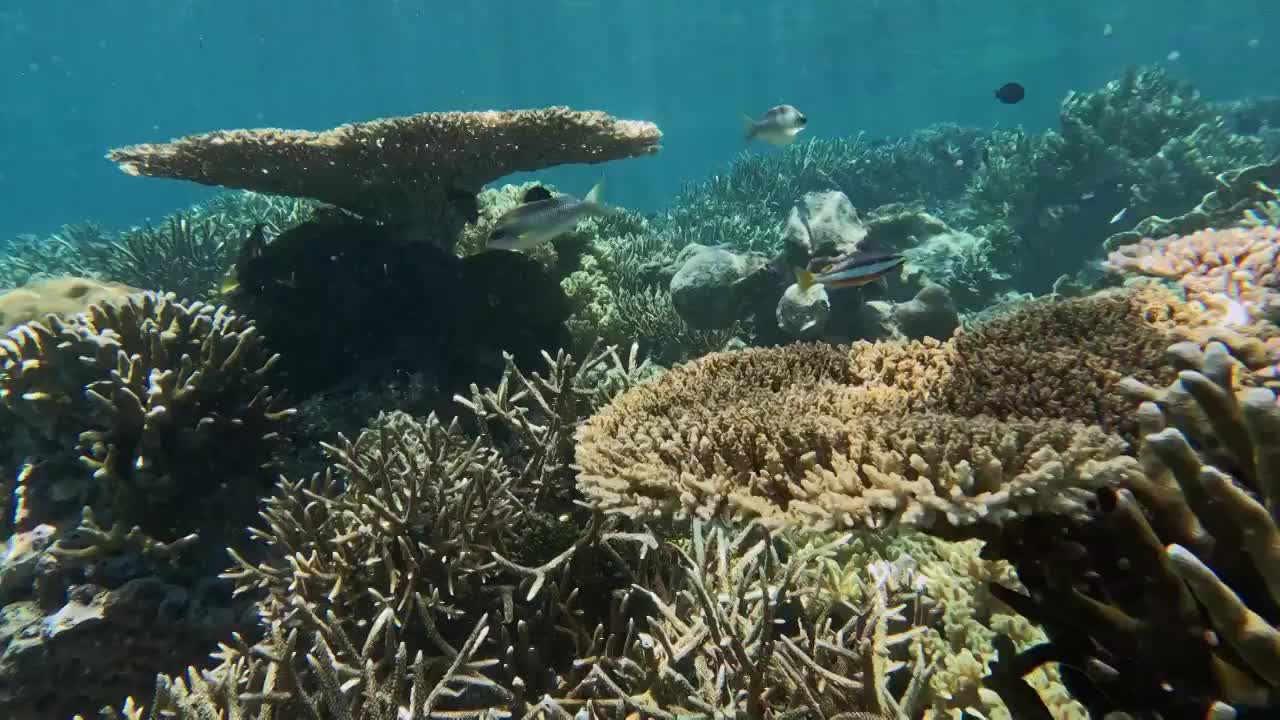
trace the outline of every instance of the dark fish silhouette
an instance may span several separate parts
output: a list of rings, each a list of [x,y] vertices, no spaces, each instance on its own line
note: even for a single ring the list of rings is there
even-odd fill
[[[264,251],[267,244],[264,223],[257,223],[252,229],[239,248],[235,262],[231,270],[224,278],[221,289],[223,293],[230,293],[239,289],[258,290],[268,281],[269,270],[264,261]]]
[[[450,186],[446,190],[447,197],[456,209],[469,224],[475,224],[479,218],[479,208],[476,193]]]
[[[1004,85],[997,89],[994,93],[995,97],[1001,102],[1007,104],[1015,104],[1021,101],[1025,95],[1025,90],[1023,86],[1017,83],[1012,82]]]
[[[526,190],[521,201],[523,203],[529,203],[552,198],[551,192],[541,185],[536,185]]]

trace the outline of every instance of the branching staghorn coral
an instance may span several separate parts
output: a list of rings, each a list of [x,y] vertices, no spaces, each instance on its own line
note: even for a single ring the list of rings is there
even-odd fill
[[[282,408],[267,383],[276,357],[267,353],[251,322],[220,307],[180,303],[171,296],[147,293],[116,304],[92,305],[85,315],[24,324],[0,341],[0,395],[13,443],[58,457],[75,447],[109,500],[109,520],[140,524],[151,533],[184,535],[182,517],[187,510],[204,511],[197,500],[244,478],[264,479],[283,440],[282,430],[292,411]]]
[[[1001,664],[1009,669],[1000,684],[1016,683],[1018,675],[1047,661],[1060,661],[1068,688],[1095,716],[1116,710],[1170,718],[1235,717],[1231,707],[1276,707],[1280,659],[1280,596],[1272,579],[1280,573],[1274,549],[1280,533],[1272,511],[1277,487],[1276,443],[1280,433],[1280,407],[1272,390],[1243,386],[1240,366],[1222,345],[1181,343],[1170,348],[1170,360],[1181,370],[1176,381],[1163,390],[1132,379],[1122,387],[1142,403],[1137,413],[1142,432],[1141,460],[1144,472],[1132,478],[1125,489],[1102,493],[1100,518],[1082,526],[1063,526],[1047,522],[1017,528],[989,550],[1012,558],[1028,591],[1023,593],[993,585],[992,591],[1026,617],[1045,626],[1050,641],[1018,653],[1001,651]]]
[[[81,223],[64,226],[54,233],[46,237],[28,234],[19,236],[0,250],[0,288],[18,288],[33,280],[49,277],[77,275],[97,278],[97,273],[86,271],[83,265],[83,255],[87,252],[93,252],[108,243],[109,234],[97,223]]]
[[[534,504],[543,508],[551,497],[562,500],[573,491],[573,474],[570,469],[574,451],[574,431],[579,424],[596,409],[653,372],[647,360],[640,360],[638,345],[633,345],[624,361],[612,346],[601,352],[589,352],[586,360],[579,362],[562,350],[553,357],[544,352],[547,369],[546,376],[536,372],[527,375],[518,368],[510,355],[503,355],[507,366],[497,388],[482,390],[472,384],[469,398],[455,395],[455,400],[472,413],[479,422],[479,435],[489,443],[522,457],[523,465],[517,474],[535,489]],[[506,443],[493,433],[498,426],[514,437]]]
[[[92,268],[103,276],[132,285],[162,292],[172,292],[182,299],[194,300],[207,298],[217,291],[219,282],[233,262],[243,236],[237,228],[220,224],[212,219],[194,219],[178,214],[169,218],[158,227],[147,225],[133,229],[106,243],[87,250],[82,267]]]
[[[850,538],[797,546],[754,525],[734,533],[721,526],[696,526],[690,540],[663,544],[647,533],[605,533],[598,540],[626,579],[612,593],[604,614],[595,614],[577,589],[550,584],[534,590],[555,600],[537,604],[556,616],[556,632],[574,659],[543,693],[522,676],[506,676],[507,664],[528,650],[520,643],[537,636],[535,627],[523,625],[518,638],[497,639],[502,613],[481,615],[450,645],[437,633],[435,646],[416,654],[404,642],[412,634],[383,611],[370,641],[359,646],[335,643],[328,629],[312,632],[275,625],[262,645],[251,647],[238,637],[217,654],[223,664],[209,672],[189,671],[187,681],[160,676],[148,717],[265,716],[389,720],[393,718],[495,717],[564,719],[581,714],[619,719],[637,714],[662,720],[685,716],[765,718],[798,715],[906,720],[917,717],[928,702],[932,661],[913,644],[934,614],[926,577],[886,565],[872,569],[876,579],[859,603],[818,601],[811,581]],[[145,709],[130,699],[121,710],[103,709],[103,719],[141,718]],[[303,626],[314,626],[320,619],[305,611],[297,616]],[[508,601],[518,612],[527,602],[521,592]],[[344,653],[364,658],[354,665],[343,660]],[[359,639],[337,634],[338,643]]]
[[[476,194],[483,185],[515,172],[536,170],[567,163],[595,163],[656,153],[662,133],[650,122],[619,120],[601,112],[574,111],[560,106],[534,110],[428,113],[354,123],[319,132],[266,129],[217,131],[160,144],[143,144],[112,150],[107,157],[128,174],[183,179],[205,184],[317,199],[380,221],[393,221],[447,248],[452,247],[466,215],[454,208],[450,193]]]
[[[312,201],[278,197],[249,192],[222,193],[211,200],[171,215],[153,225],[149,223],[114,234],[92,223],[66,226],[47,238],[24,237],[5,252],[4,262],[0,264],[0,287],[20,287],[32,280],[48,276],[75,275],[123,283],[147,290],[174,293],[184,300],[207,300],[219,292],[219,283],[233,262],[242,241],[256,224],[262,224],[274,234],[306,220],[320,204]]]

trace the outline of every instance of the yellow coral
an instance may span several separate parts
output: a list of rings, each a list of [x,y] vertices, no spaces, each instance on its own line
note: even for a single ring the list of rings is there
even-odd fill
[[[68,276],[59,276],[34,280],[19,288],[0,293],[0,332],[4,332],[27,321],[44,319],[47,315],[68,316],[83,312],[93,305],[109,301],[118,301],[144,291],[120,283],[99,281],[91,278]]]

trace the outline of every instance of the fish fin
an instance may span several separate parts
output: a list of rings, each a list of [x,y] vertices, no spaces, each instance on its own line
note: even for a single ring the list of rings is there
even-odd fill
[[[749,143],[754,138],[756,133],[755,124],[755,120],[745,113],[742,113],[742,124],[745,143]]]
[[[233,268],[224,277],[220,288],[221,294],[229,294],[239,289],[239,283]]]
[[[796,283],[802,291],[806,291],[815,284],[815,278],[812,272],[800,268],[795,268],[794,272]]]
[[[602,209],[604,208],[603,196],[605,185],[605,180],[602,176],[598,182],[593,186],[584,199],[587,204],[596,206]]]

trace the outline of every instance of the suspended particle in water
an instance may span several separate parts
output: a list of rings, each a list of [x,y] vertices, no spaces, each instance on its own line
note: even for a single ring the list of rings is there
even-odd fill
[[[1250,48],[1257,48],[1260,44],[1260,40],[1258,37],[1254,37],[1248,40],[1247,45]]]
[[[1102,33],[1104,37],[1108,37],[1112,35],[1114,29],[1111,23],[1106,23],[1103,28]]]
[[[1166,55],[1166,60],[1170,62],[1176,62],[1180,57],[1180,52],[1177,50],[1173,50]]]

